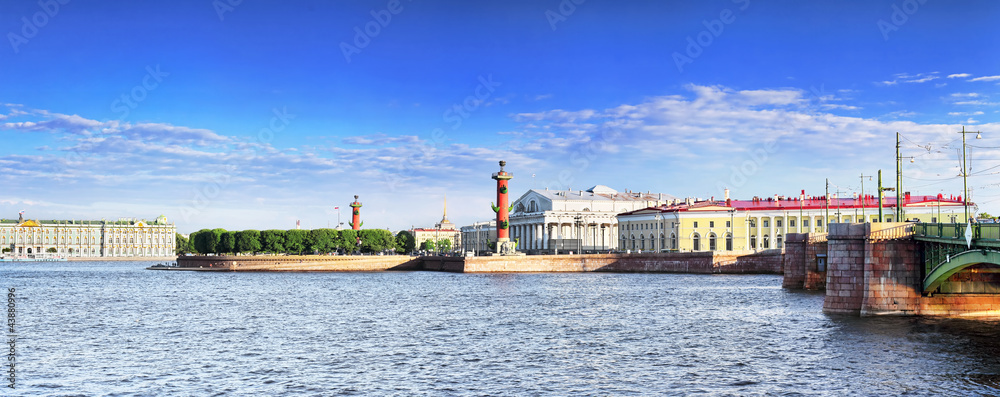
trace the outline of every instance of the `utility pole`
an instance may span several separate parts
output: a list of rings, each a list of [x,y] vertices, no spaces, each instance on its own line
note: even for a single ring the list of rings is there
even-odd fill
[[[965,218],[966,222],[970,222],[970,218],[968,208],[968,192],[967,179],[968,173],[966,149],[966,134],[976,133],[976,139],[981,139],[981,132],[978,131],[974,132],[970,131],[966,133],[964,125],[963,130],[958,133],[962,134],[963,149],[962,153],[963,157],[962,161],[963,191],[963,204],[965,211]]]
[[[824,223],[824,227],[829,230],[828,226],[829,222],[829,204],[830,200],[829,189],[829,180],[830,179],[826,178],[825,199],[826,203],[825,208]]]
[[[863,171],[860,176],[861,180],[861,196],[862,217],[863,219],[867,218],[866,214],[866,210],[865,206],[866,202],[866,197],[864,193],[863,182],[864,182],[864,178],[867,177],[870,181],[872,176],[867,176],[863,174]]]
[[[896,220],[898,222],[902,219],[901,196],[902,189],[901,184],[901,169],[900,146],[900,135],[898,131],[896,134],[896,164],[897,168],[896,173]]]
[[[910,163],[914,162],[914,157],[902,157],[900,151],[901,146],[900,139],[900,133],[896,132],[896,160],[897,168],[896,181],[897,179],[896,188],[896,217],[897,221],[901,221],[905,215],[903,207],[903,199],[902,195],[903,191],[902,186],[902,174],[901,169],[902,159],[906,158],[910,159]]]

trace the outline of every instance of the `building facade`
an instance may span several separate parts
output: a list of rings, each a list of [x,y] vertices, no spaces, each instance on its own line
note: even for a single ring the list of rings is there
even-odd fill
[[[604,185],[598,185],[583,191],[564,190],[529,190],[512,204],[513,209],[510,216],[511,238],[518,241],[517,250],[524,252],[543,252],[550,253],[587,252],[617,249],[619,232],[617,215],[623,213],[675,201],[676,197],[666,194],[631,192],[619,192]]]
[[[122,218],[116,221],[34,220],[26,220],[21,217],[17,220],[0,220],[0,244],[3,256],[15,257],[42,254],[53,254],[66,257],[162,257],[175,255],[175,238],[176,226],[168,222],[166,217],[161,216],[152,222],[133,218]]]
[[[818,197],[807,197],[803,195],[796,198],[777,196],[770,198],[754,198],[750,200],[694,201],[667,204],[624,213],[618,216],[618,248],[622,250],[650,252],[677,251],[758,250],[783,248],[785,235],[789,233],[826,233],[829,223],[849,223],[880,222],[877,197],[851,198],[845,199]],[[964,206],[960,197],[928,196],[906,196],[902,200],[903,214],[902,221],[937,222],[961,222],[964,217]],[[891,223],[896,219],[896,198],[885,198],[883,202],[882,221]]]
[[[445,197],[444,210],[442,220],[433,226],[433,228],[414,228],[410,230],[415,239],[416,249],[420,249],[421,245],[426,241],[432,241],[436,242],[437,252],[453,252],[462,249],[462,233],[455,225],[447,219],[447,201]],[[440,249],[438,244],[444,240],[450,241],[450,248],[444,251]]]
[[[497,241],[496,222],[494,219],[489,221],[476,222],[471,225],[461,227],[462,253],[474,252],[477,256],[487,252],[494,252],[490,245]]]

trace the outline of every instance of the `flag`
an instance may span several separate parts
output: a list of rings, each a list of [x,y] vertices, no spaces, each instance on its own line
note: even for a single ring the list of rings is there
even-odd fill
[[[23,215],[25,212],[25,210],[21,210],[19,213],[19,215]]]
[[[335,210],[339,210],[339,206],[335,206],[334,208]]]

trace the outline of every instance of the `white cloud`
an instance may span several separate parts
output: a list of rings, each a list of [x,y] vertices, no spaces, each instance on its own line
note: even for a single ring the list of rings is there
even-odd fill
[[[970,75],[972,74],[964,73],[959,73],[957,74],[950,74],[946,77],[949,78],[964,78],[972,76]]]
[[[985,76],[969,79],[971,80],[967,80],[971,82],[988,81],[993,81],[1000,80],[1000,75],[994,75],[992,76]]]

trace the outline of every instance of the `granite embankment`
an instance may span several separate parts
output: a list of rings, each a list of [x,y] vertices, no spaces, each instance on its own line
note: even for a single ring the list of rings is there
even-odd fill
[[[509,272],[621,272],[701,273],[706,274],[720,273],[731,274],[754,273],[782,274],[783,256],[780,249],[756,252],[713,252],[634,254],[546,255],[511,256],[451,257],[427,256],[422,257],[400,256],[185,256],[177,258],[178,265],[185,268],[220,268],[236,271],[413,271],[419,270],[476,273]]]

